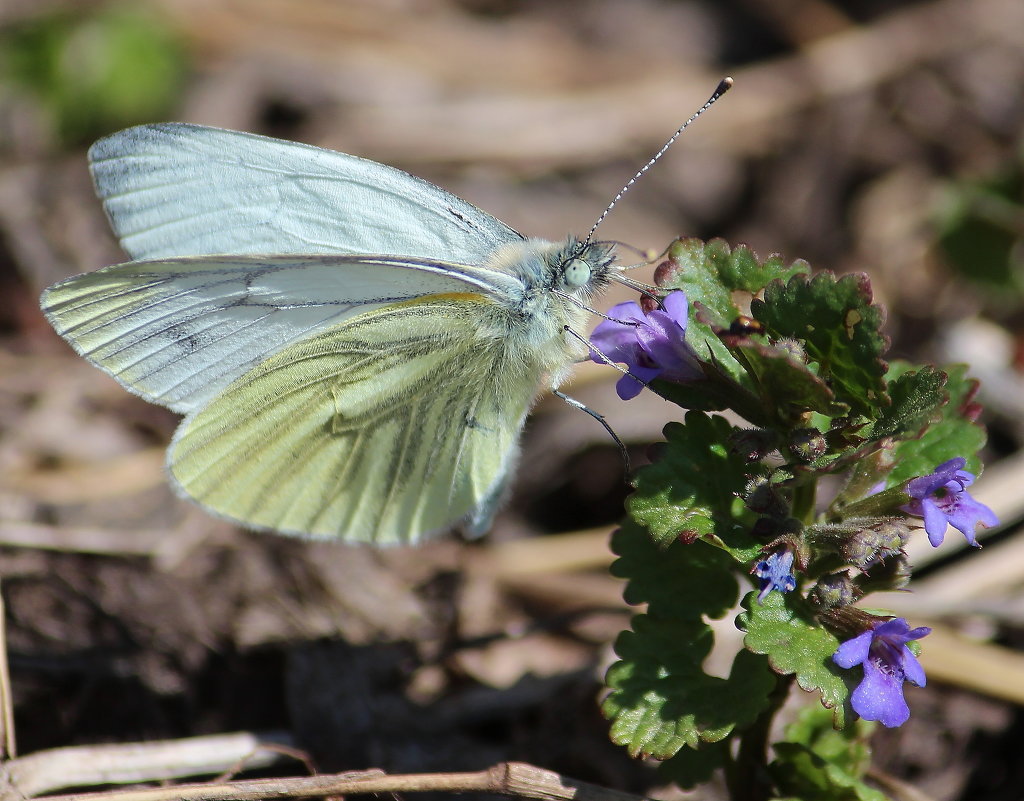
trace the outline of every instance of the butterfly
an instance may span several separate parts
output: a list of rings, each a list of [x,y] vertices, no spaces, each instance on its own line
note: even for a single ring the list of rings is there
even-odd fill
[[[82,355],[137,395],[184,415],[167,451],[167,467],[174,489],[212,512],[252,529],[383,545],[414,543],[459,524],[472,536],[487,530],[517,460],[518,440],[528,411],[541,389],[557,387],[588,350],[581,331],[592,299],[614,280],[626,282],[609,243],[571,237],[555,242],[525,237],[475,206],[401,170],[354,156],[252,134],[179,123],[132,127],[96,142],[89,152],[91,174],[114,231],[132,261],[67,279],[44,290],[40,305],[54,329]]]

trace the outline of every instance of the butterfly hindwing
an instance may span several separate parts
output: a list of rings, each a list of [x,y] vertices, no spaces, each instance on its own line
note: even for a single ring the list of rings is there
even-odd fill
[[[216,512],[252,527],[380,544],[412,543],[463,518],[481,529],[514,459],[518,434],[537,387],[537,373],[517,370],[502,354],[502,342],[482,340],[474,320],[491,301],[479,294],[439,295],[389,306],[349,319],[289,347],[255,367],[182,423],[169,452],[169,470],[184,493]]]

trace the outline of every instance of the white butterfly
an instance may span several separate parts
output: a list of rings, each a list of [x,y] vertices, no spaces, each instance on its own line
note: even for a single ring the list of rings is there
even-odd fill
[[[178,123],[137,126],[96,142],[88,154],[95,185],[122,246],[135,261],[70,278],[45,290],[41,305],[52,325],[76,350],[136,394],[185,415],[168,450],[168,468],[176,488],[213,512],[252,528],[378,544],[412,543],[461,522],[474,535],[487,529],[514,463],[524,418],[540,389],[557,386],[587,349],[580,334],[591,298],[613,279],[634,286],[614,263],[613,246],[591,240],[594,230],[632,183],[660,157],[680,132],[732,84],[726,78],[712,97],[623,188],[585,238],[556,242],[528,239],[473,205],[405,172],[357,157],[246,133]]]
[[[45,290],[41,304],[53,327],[81,353],[138,395],[186,415],[168,451],[168,467],[177,489],[211,510],[253,528],[382,544],[413,542],[462,520],[474,534],[486,529],[516,457],[517,442],[528,408],[543,385],[556,386],[587,349],[565,329],[581,330],[587,300],[616,273],[611,246],[572,239],[557,243],[525,238],[478,208],[419,178],[374,162],[314,147],[185,123],[135,127],[99,141],[90,150],[91,171],[115,232],[134,261],[69,279]]]

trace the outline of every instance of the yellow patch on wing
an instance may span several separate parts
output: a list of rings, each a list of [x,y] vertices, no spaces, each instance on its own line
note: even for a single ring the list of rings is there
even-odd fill
[[[479,293],[464,292],[466,293],[436,293],[408,299],[396,302],[389,305],[396,306],[413,306],[427,304],[444,303],[448,302],[453,303],[474,303],[478,304],[487,303],[494,303],[489,298]]]

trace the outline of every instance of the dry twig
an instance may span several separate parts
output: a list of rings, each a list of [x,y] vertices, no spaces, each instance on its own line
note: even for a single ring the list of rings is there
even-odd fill
[[[187,738],[169,741],[128,744],[67,747],[41,751],[3,763],[0,767],[0,801],[31,797],[63,788],[158,781],[201,775],[219,774],[240,764],[249,769],[265,767],[281,760],[286,754],[279,744],[288,744],[291,738],[285,734],[260,736],[245,731],[226,734]],[[164,788],[165,798],[178,797],[168,788]],[[106,797],[110,793],[96,793],[89,797]]]
[[[480,772],[391,775],[376,771],[307,777],[228,782],[220,784],[197,784],[95,793],[50,796],[46,801],[260,801],[271,798],[280,799],[435,791],[452,792],[482,792],[549,801],[640,801],[640,797],[577,781],[525,763],[506,762]]]
[[[7,653],[6,638],[6,611],[3,600],[2,593],[0,593],[0,747],[4,760],[16,756],[16,746],[13,711],[13,701]]]

